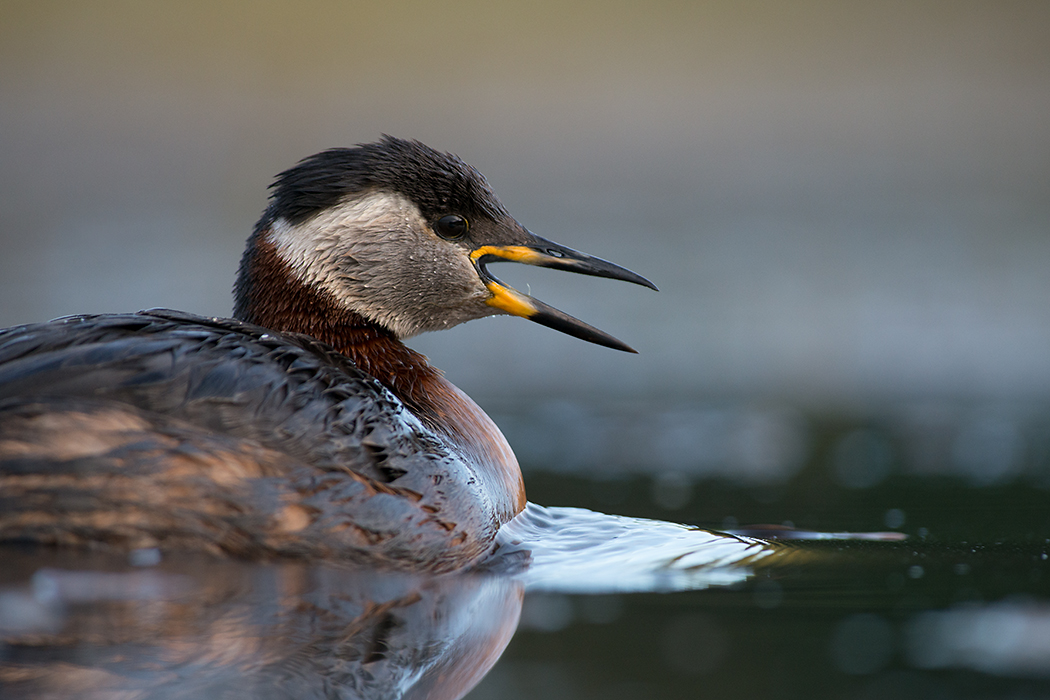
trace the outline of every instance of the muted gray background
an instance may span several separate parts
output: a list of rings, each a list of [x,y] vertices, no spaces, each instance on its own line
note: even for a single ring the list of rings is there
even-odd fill
[[[525,467],[531,500],[712,525],[783,522],[829,531],[901,529],[918,539],[889,576],[868,549],[826,580],[821,566],[782,575],[785,605],[772,611],[747,589],[722,597],[528,597],[520,634],[472,697],[694,697],[701,684],[713,697],[847,695],[1004,697],[1045,696],[1049,662],[1032,643],[1000,656],[951,646],[996,624],[1046,632],[1046,494],[1050,477],[1050,2],[870,0],[679,2],[268,2],[91,3],[0,0],[0,326],[71,314],[168,306],[206,314],[228,314],[235,266],[273,175],[311,152],[395,133],[456,152],[484,172],[514,214],[536,233],[628,266],[656,281],[662,292],[513,265],[494,268],[507,281],[634,344],[638,357],[590,345],[516,318],[488,319],[411,341],[495,416]],[[968,599],[949,639],[922,639],[901,626],[912,611]],[[966,671],[920,672],[930,654]]]
[[[828,2],[496,3],[52,3],[7,1],[0,8],[0,326],[69,314],[170,306],[204,314],[228,315],[232,280],[244,239],[264,205],[272,175],[315,150],[376,139],[383,132],[415,138],[458,154],[483,171],[515,216],[537,234],[618,262],[655,280],[662,292],[518,266],[495,268],[507,281],[622,338],[642,352],[634,357],[577,341],[519,319],[487,319],[412,342],[482,403],[516,397],[753,397],[820,406],[865,405],[904,398],[1046,399],[1050,376],[1050,4],[1043,2]]]

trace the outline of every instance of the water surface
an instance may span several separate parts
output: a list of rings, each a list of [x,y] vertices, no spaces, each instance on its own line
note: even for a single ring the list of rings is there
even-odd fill
[[[910,537],[850,539],[846,537],[768,540],[657,521],[530,504],[525,514],[502,531],[495,555],[476,572],[434,577],[293,562],[254,564],[140,550],[129,557],[6,546],[0,590],[0,681],[4,697],[243,697],[438,698],[597,697],[1000,697],[1005,694],[1044,697],[1050,692],[1050,541],[967,545]]]

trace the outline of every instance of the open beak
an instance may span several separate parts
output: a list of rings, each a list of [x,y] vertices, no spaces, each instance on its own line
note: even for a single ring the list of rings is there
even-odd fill
[[[657,290],[653,283],[641,276],[615,264],[585,254],[533,235],[531,245],[483,245],[470,253],[470,257],[480,277],[492,295],[486,303],[507,313],[526,318],[540,324],[590,342],[627,352],[636,353],[631,347],[604,332],[504,284],[488,272],[486,265],[493,262],[516,262],[595,276],[627,281]]]

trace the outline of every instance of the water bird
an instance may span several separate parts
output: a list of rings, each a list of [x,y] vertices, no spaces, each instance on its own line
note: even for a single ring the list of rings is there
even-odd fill
[[[276,176],[266,209],[250,236],[237,273],[233,318],[211,318],[170,310],[70,317],[0,331],[0,540],[125,551],[190,550],[249,558],[314,557],[432,571],[451,571],[476,563],[490,553],[497,530],[525,508],[522,474],[512,450],[492,419],[402,339],[498,313],[519,316],[594,343],[634,352],[621,341],[504,284],[487,269],[491,263],[509,261],[631,282],[654,289],[654,284],[629,270],[534,235],[511,216],[480,173],[457,157],[414,141],[385,136],[377,142],[319,152]]]

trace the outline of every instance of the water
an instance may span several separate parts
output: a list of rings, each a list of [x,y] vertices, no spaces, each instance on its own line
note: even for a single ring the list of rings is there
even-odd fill
[[[501,566],[479,575],[426,579],[294,564],[255,565],[138,553],[134,562],[68,553],[0,551],[0,696],[89,694],[164,697],[456,696],[478,681],[469,698],[1050,698],[1046,553],[1050,475],[1050,208],[1048,8],[1043,4],[843,4],[666,3],[661,5],[588,3],[571,7],[345,3],[303,12],[299,6],[7,4],[0,22],[0,327],[63,315],[162,306],[226,315],[236,262],[272,176],[309,153],[395,133],[455,151],[485,173],[513,213],[536,233],[628,266],[654,279],[661,293],[507,265],[507,281],[638,346],[640,357],[591,348],[519,319],[494,319],[413,341],[497,419],[521,459],[533,502],[723,530],[764,522],[832,532],[900,532],[907,541],[800,541],[768,545],[679,528],[556,510],[509,530]],[[605,525],[622,539],[602,545]]]
[[[5,697],[175,697],[198,698],[241,697],[424,697],[432,690],[457,698],[491,666],[514,630],[521,604],[521,584],[509,578],[472,576],[425,579],[367,571],[292,564],[254,565],[192,557],[165,558],[158,566],[139,568],[99,555],[78,557],[7,551],[7,576],[16,578],[0,595],[5,637],[2,677]]]
[[[502,533],[496,554],[479,573],[429,577],[291,562],[258,564],[138,550],[131,557],[7,547],[0,579],[0,687],[3,697],[384,698],[491,698],[894,697],[1050,697],[1050,539],[990,542],[936,541],[927,534],[884,533],[869,539],[761,539],[644,519],[612,516],[576,508],[530,507]]]

